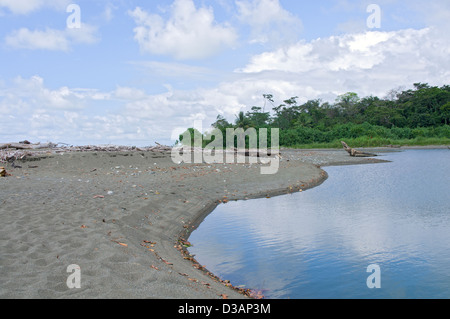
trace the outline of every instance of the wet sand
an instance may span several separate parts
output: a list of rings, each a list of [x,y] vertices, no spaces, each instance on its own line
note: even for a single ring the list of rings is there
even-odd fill
[[[183,247],[190,234],[217,205],[231,201],[273,196],[306,190],[321,184],[327,177],[321,166],[383,162],[381,158],[352,158],[343,150],[283,150],[278,174],[272,175],[260,175],[260,164],[174,164],[169,153],[147,152],[108,153],[102,152],[53,154],[37,158],[33,161],[16,162],[21,168],[2,164],[11,176],[0,178],[0,298],[116,298],[125,299],[149,298],[180,299],[247,298],[249,291],[240,291],[231,287],[230,283],[216,278],[187,256]],[[74,264],[80,266],[81,288],[68,289],[67,280],[72,273],[67,272],[67,267]]]

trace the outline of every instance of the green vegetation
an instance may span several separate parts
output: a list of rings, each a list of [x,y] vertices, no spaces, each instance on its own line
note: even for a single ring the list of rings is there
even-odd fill
[[[344,140],[353,147],[373,147],[391,145],[450,145],[450,86],[434,87],[420,83],[415,83],[414,89],[403,91],[391,91],[387,97],[383,99],[372,96],[361,98],[355,93],[351,92],[339,96],[333,104],[319,100],[311,100],[299,105],[297,101],[298,97],[293,97],[284,101],[279,107],[274,105],[273,95],[264,93],[264,107],[253,106],[248,113],[241,112],[237,115],[234,123],[230,123],[224,118],[219,115],[213,126],[221,131],[225,137],[226,128],[280,128],[280,146],[296,148],[341,148],[340,140]],[[268,104],[272,105],[272,112],[265,111]]]

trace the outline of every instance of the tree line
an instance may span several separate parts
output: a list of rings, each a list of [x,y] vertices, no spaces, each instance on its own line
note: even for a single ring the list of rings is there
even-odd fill
[[[402,144],[450,144],[450,85],[439,87],[423,83],[415,83],[413,89],[403,90],[391,90],[387,96],[383,98],[372,96],[360,98],[356,93],[351,92],[338,96],[334,103],[324,102],[320,99],[310,100],[302,104],[298,103],[298,97],[291,97],[276,107],[273,94],[263,94],[264,106],[252,106],[250,111],[237,114],[233,123],[228,121],[219,114],[212,126],[220,130],[225,134],[227,128],[280,128],[280,147],[300,147],[305,145],[312,146],[339,147],[339,140],[346,139],[352,141],[355,146],[381,146],[386,143],[395,142]]]

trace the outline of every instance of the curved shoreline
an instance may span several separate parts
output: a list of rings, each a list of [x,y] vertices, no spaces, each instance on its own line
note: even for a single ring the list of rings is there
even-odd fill
[[[227,164],[174,165],[169,154],[136,152],[118,153],[69,153],[50,156],[32,163],[21,163],[22,168],[5,167],[13,176],[0,179],[0,209],[3,219],[0,229],[2,235],[0,249],[2,256],[0,271],[0,298],[119,298],[210,299],[227,297],[231,299],[247,297],[206,271],[201,269],[182,254],[183,248],[180,242],[212,212],[220,202],[277,196],[318,186],[326,180],[327,175],[320,165],[377,163],[383,160],[351,158],[341,150],[282,150],[283,156],[277,175],[259,175],[259,165]],[[68,274],[66,268],[74,263],[81,267],[81,289],[69,289],[66,284]]]
[[[184,257],[191,261],[194,267],[217,282],[220,283],[246,297],[252,298],[253,291],[250,287],[244,288],[238,288],[232,285],[230,281],[224,278],[219,277],[198,262],[190,253],[187,248],[180,245],[177,248]],[[180,234],[179,239],[179,243],[188,243],[190,246],[189,239],[193,231],[195,231],[201,224],[219,205],[224,204],[220,199],[217,199],[213,205],[204,210],[198,212],[198,214],[190,224],[191,230],[187,231],[185,228]],[[249,197],[237,198],[233,199],[233,201],[251,200],[253,199],[268,198],[286,195],[294,193],[295,191],[285,187],[284,189],[274,190],[253,195]],[[321,171],[324,173],[318,181],[304,186],[301,190],[304,191],[319,186],[328,179],[328,175],[326,171]]]

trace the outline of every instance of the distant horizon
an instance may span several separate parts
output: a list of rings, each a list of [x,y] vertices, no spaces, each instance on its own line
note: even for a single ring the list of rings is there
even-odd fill
[[[171,134],[176,128],[189,128],[197,119],[209,127],[219,114],[231,122],[240,111],[250,111],[251,106],[264,106],[263,94],[273,94],[276,106],[294,95],[300,103],[316,99],[331,102],[342,93],[355,92],[361,97],[373,95],[382,98],[391,90],[412,88],[413,83],[427,83],[432,86],[443,86],[450,78],[450,37],[450,2],[446,0],[422,1],[390,0],[370,1],[328,0],[315,3],[283,0],[178,0],[145,2],[135,1],[42,0],[38,2],[22,0],[0,0],[0,59],[4,61],[0,75],[0,141],[5,143],[22,141],[64,143],[72,145],[97,145],[150,146],[156,142],[166,145],[173,145]]]

